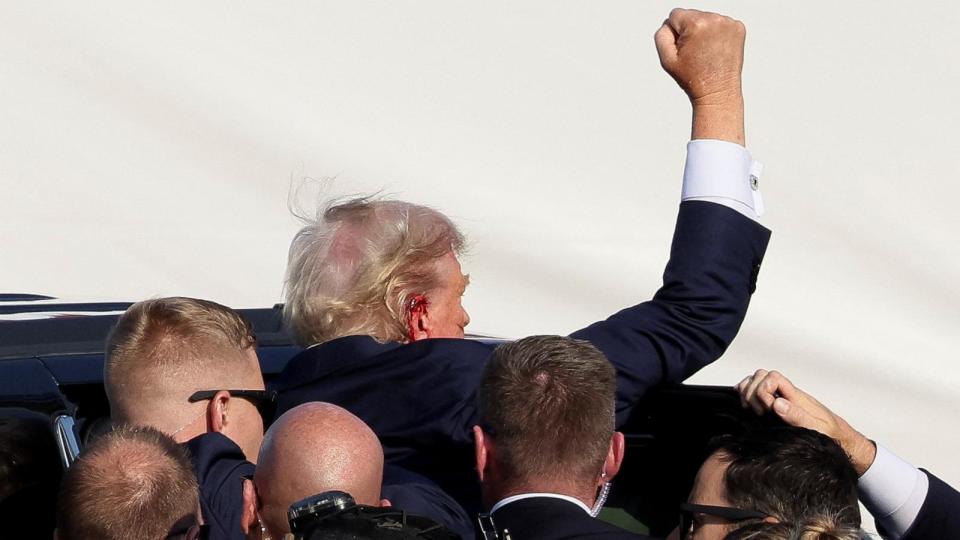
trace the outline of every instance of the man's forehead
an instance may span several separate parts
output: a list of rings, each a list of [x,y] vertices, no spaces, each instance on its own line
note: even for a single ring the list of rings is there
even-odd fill
[[[724,477],[729,463],[721,458],[720,453],[713,453],[703,464],[697,474],[689,499],[691,503],[721,506],[727,506],[725,494]]]

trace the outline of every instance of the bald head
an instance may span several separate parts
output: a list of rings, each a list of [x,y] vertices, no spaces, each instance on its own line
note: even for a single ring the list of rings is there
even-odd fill
[[[383,470],[383,449],[375,434],[363,421],[344,409],[328,403],[313,402],[301,405],[290,410],[277,419],[265,435],[256,470],[255,481],[261,504],[261,515],[272,534],[279,535],[289,532],[286,514],[290,504],[306,497],[330,490],[338,490],[350,493],[359,504],[379,505]]]
[[[66,473],[58,500],[57,517],[58,536],[59,540],[140,538],[162,540],[172,533],[182,532],[196,523],[199,510],[198,487],[186,452],[168,436],[150,428],[121,428],[104,436],[89,447]]]

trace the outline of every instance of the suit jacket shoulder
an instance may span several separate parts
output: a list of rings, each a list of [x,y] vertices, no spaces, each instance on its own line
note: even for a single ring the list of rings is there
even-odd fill
[[[622,540],[649,540],[648,537],[630,532],[590,516],[580,507],[565,500],[548,497],[534,497],[515,501],[500,508],[492,514],[495,525],[503,538],[506,531],[512,540],[615,539]]]
[[[427,477],[387,464],[384,468],[384,476],[381,497],[390,501],[392,506],[415,515],[429,517],[464,539],[472,538],[474,533],[473,522],[461,506],[446,492]]]
[[[960,496],[959,492],[926,470],[922,470],[929,477],[929,486],[927,496],[913,524],[901,540],[954,540],[960,537]]]
[[[208,528],[207,538],[213,540],[245,540],[246,536],[240,527],[243,508],[243,480],[253,476],[256,467],[247,460],[241,449],[229,438],[219,433],[207,433],[188,441],[185,445],[190,453],[200,490],[200,500],[202,516]]]

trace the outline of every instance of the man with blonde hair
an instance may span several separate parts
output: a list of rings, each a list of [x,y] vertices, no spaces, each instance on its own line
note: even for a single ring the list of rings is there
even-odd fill
[[[446,216],[430,208],[405,202],[364,197],[332,204],[321,212],[318,218],[301,229],[292,241],[287,276],[285,317],[292,327],[294,335],[302,345],[309,346],[352,335],[368,335],[380,342],[408,342],[433,337],[462,337],[469,318],[459,302],[469,280],[462,274],[456,255],[464,248],[464,236]]]
[[[280,411],[308,401],[326,401],[343,406],[368,423],[384,443],[386,461],[434,479],[470,510],[479,510],[479,488],[472,474],[472,429],[478,415],[473,396],[494,344],[461,339],[470,320],[460,301],[467,283],[457,258],[464,239],[447,217],[426,207],[398,201],[361,199],[325,208],[295,236],[289,252],[286,292],[286,315],[300,342],[309,348],[290,361],[277,382]],[[734,338],[745,315],[770,233],[755,220],[763,208],[757,190],[759,171],[745,148],[741,78],[745,32],[742,23],[723,16],[691,10],[675,10],[654,37],[661,64],[687,94],[693,106],[693,126],[674,240],[661,287],[652,300],[626,309],[570,335],[594,344],[617,369],[617,424],[625,421],[634,405],[649,387],[665,382],[680,382],[721,355]]]
[[[116,424],[150,426],[163,432],[189,447],[200,486],[203,515],[210,528],[210,538],[244,538],[244,524],[249,521],[253,503],[252,486],[245,478],[252,476],[263,435],[263,420],[257,406],[271,402],[271,394],[266,392],[255,347],[256,341],[251,325],[236,311],[211,301],[178,297],[144,300],[131,306],[119,319],[108,339],[104,372],[105,389],[110,403],[112,421]]]
[[[55,536],[58,540],[117,540],[133,538],[144,540],[192,540],[199,537],[199,509],[198,487],[187,452],[167,435],[148,427],[122,427],[96,440],[66,472],[57,503],[57,528]]]

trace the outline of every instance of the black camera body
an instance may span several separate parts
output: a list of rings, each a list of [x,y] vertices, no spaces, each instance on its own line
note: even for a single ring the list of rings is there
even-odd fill
[[[288,510],[288,520],[295,540],[332,540],[344,538],[359,538],[375,540],[410,539],[455,540],[461,538],[429,518],[409,514],[391,507],[376,507],[357,504],[350,494],[340,491],[329,491],[294,502]]]

